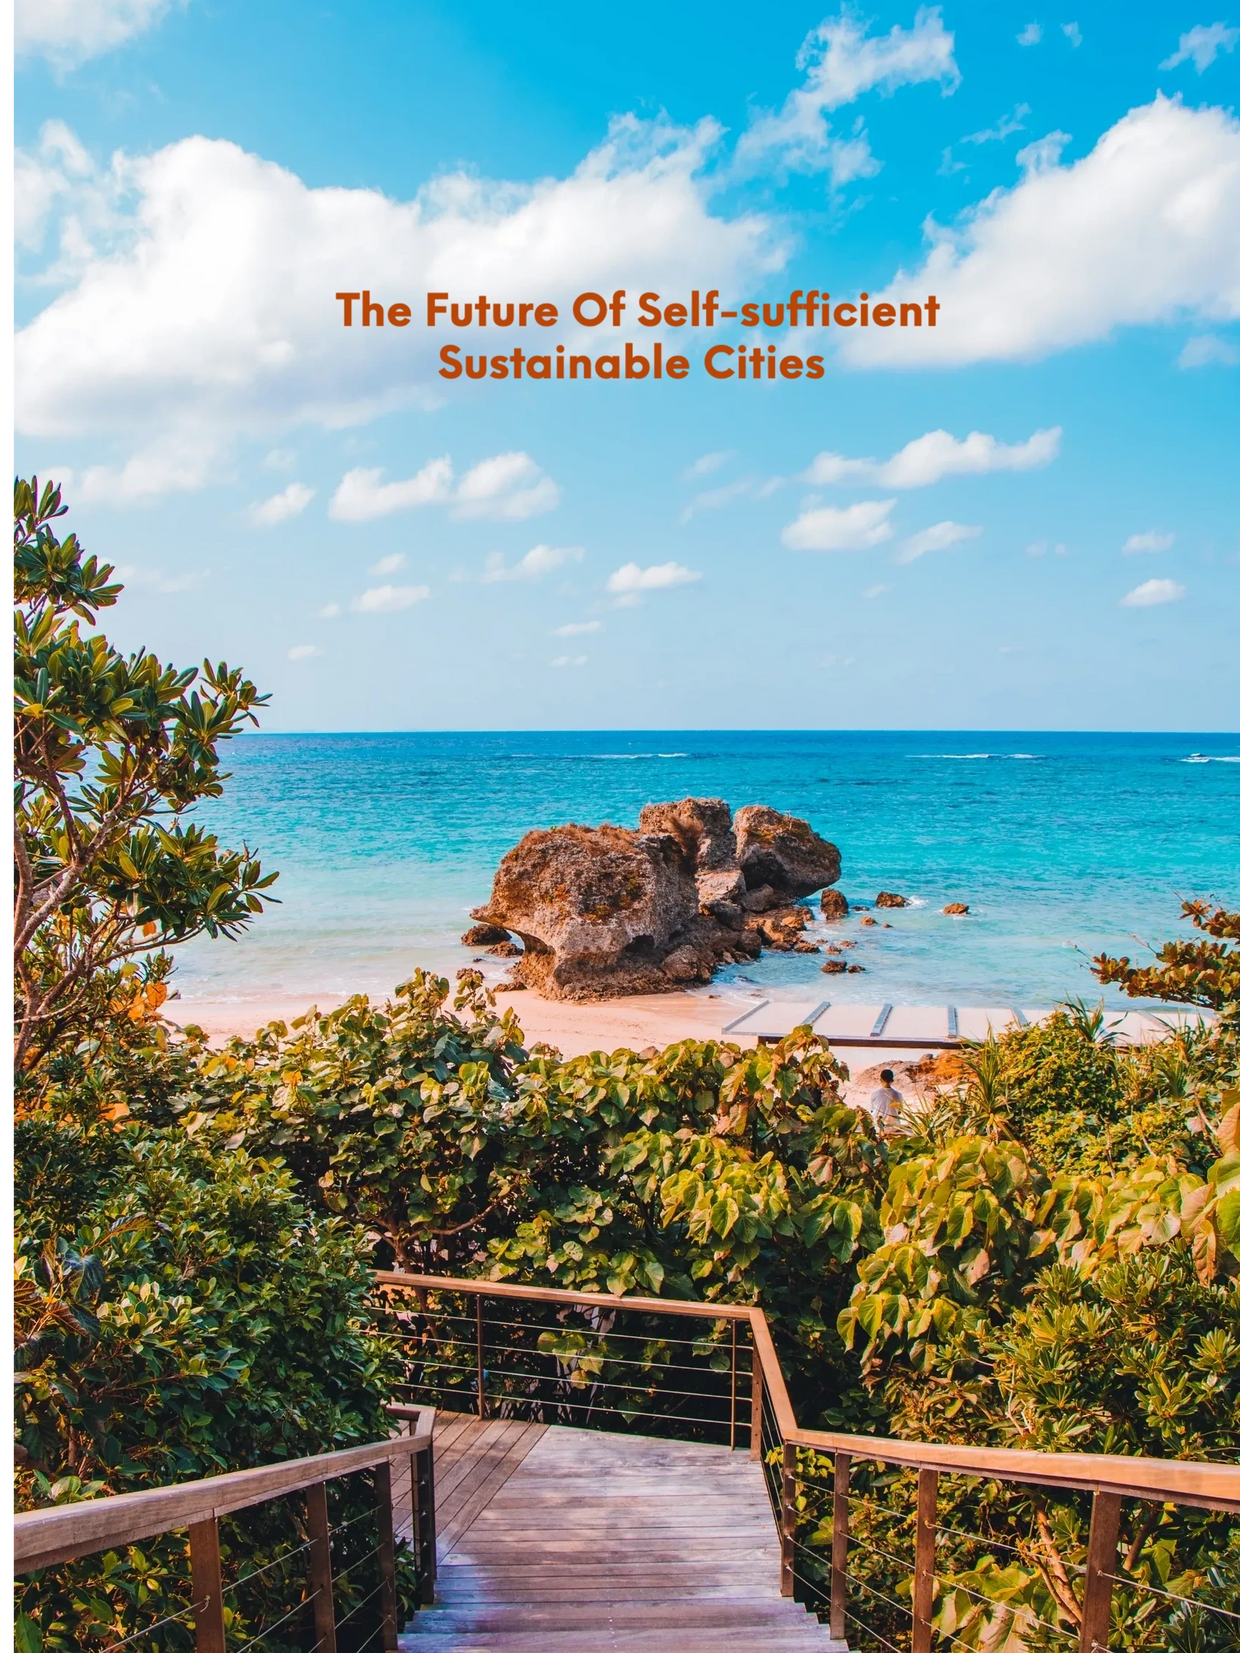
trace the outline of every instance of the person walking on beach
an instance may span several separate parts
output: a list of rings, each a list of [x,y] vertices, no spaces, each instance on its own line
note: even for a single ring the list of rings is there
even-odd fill
[[[892,1069],[885,1069],[880,1072],[881,1085],[870,1094],[868,1107],[880,1136],[888,1136],[898,1133],[901,1128],[901,1112],[904,1099],[901,1093],[893,1087],[894,1073]]]

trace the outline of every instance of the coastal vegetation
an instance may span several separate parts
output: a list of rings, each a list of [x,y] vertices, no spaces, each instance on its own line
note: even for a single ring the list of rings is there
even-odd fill
[[[17,974],[18,1502],[23,1509],[155,1485],[375,1438],[402,1367],[371,1290],[371,1270],[390,1266],[598,1291],[762,1304],[802,1420],[822,1427],[1002,1446],[1234,1460],[1240,1450],[1240,914],[1200,901],[1185,906],[1194,939],[1167,944],[1148,966],[1100,957],[1096,973],[1125,991],[1213,1009],[1217,1020],[1144,1048],[1117,1047],[1090,1006],[1075,1004],[941,1064],[933,1099],[910,1108],[904,1133],[885,1137],[840,1097],[844,1068],[807,1028],[756,1052],[712,1040],[573,1058],[527,1043],[514,1010],[499,1011],[476,972],[448,981],[420,972],[380,1005],[363,998],[217,1047],[163,1019],[175,943],[197,932],[236,934],[260,912],[271,883],[249,850],[228,851],[192,822],[193,803],[223,786],[218,746],[256,716],[264,697],[224,665],[193,675],[112,650],[95,626],[121,590],[71,536],[57,540],[58,491],[17,485],[18,909],[26,914]],[[979,1653],[1054,1647],[1078,1624],[1084,1506],[978,1483],[944,1496],[944,1525],[984,1539],[949,1538],[940,1555],[939,1627]],[[1225,1519],[1159,1505],[1125,1517],[1125,1569],[1147,1589],[1116,1602],[1112,1648],[1221,1653],[1231,1632],[1152,1593],[1185,1594],[1240,1614],[1240,1541]],[[172,1538],[19,1580],[22,1651],[112,1646],[185,1598],[185,1544]],[[883,1555],[908,1551],[914,1499],[899,1472],[863,1482],[861,1577],[899,1601]],[[265,1567],[300,1541],[290,1513],[234,1524],[228,1566]],[[242,1641],[286,1588],[278,1566],[238,1595],[233,1627]],[[800,1513],[810,1543],[830,1513],[808,1501]],[[183,1622],[162,1633],[169,1650],[191,1645]]]

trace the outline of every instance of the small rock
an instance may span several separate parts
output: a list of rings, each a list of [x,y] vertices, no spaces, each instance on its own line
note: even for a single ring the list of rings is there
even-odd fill
[[[866,968],[858,964],[849,964],[847,967],[847,973],[864,973]]]
[[[969,905],[961,902],[947,904],[942,910],[945,915],[958,916],[968,914],[969,910]]]
[[[894,928],[890,923],[884,923],[882,927],[887,928]]]
[[[878,921],[868,916],[864,916],[860,921],[861,925],[871,927],[877,927]]]
[[[528,984],[518,979],[505,979],[495,985],[494,991],[521,991],[526,990]]]
[[[849,905],[842,892],[837,889],[828,888],[823,890],[820,899],[821,914],[824,919],[835,919],[847,916],[849,909]]]
[[[515,958],[523,956],[522,949],[509,940],[505,940],[495,945],[486,948],[486,952],[492,956],[504,958]]]
[[[841,950],[839,944],[829,944],[825,947],[825,951],[829,954],[838,954]]]
[[[795,943],[793,950],[799,953],[819,953],[821,950],[819,946],[815,944],[802,941]]]
[[[890,908],[903,908],[909,904],[907,898],[893,892],[880,891],[876,898],[875,905],[879,907]]]
[[[835,958],[829,959],[821,967],[822,973],[829,974],[845,973],[848,967],[842,959]]]
[[[508,942],[510,938],[508,930],[492,923],[477,923],[461,936],[461,943],[468,947],[479,946],[484,947]]]

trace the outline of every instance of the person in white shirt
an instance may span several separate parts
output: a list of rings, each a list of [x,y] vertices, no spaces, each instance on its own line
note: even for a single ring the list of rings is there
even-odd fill
[[[894,1073],[892,1069],[883,1069],[880,1074],[881,1085],[870,1094],[868,1109],[880,1134],[885,1136],[897,1133],[901,1127],[901,1113],[904,1097],[893,1085]]]

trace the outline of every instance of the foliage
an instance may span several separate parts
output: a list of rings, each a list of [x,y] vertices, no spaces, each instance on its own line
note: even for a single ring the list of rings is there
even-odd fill
[[[219,1136],[286,1159],[304,1195],[381,1237],[378,1256],[428,1272],[467,1272],[619,1294],[635,1291],[714,1301],[762,1301],[784,1332],[792,1368],[816,1372],[817,1405],[854,1383],[833,1324],[850,1288],[847,1265],[875,1213],[885,1154],[864,1117],[839,1104],[839,1067],[820,1042],[802,1030],[778,1046],[747,1052],[713,1042],[685,1041],[652,1055],[622,1051],[561,1061],[545,1050],[526,1051],[512,1011],[499,1015],[474,973],[465,973],[449,1013],[447,981],[420,973],[381,1008],[359,997],[329,1016],[312,1016],[202,1058],[195,1104]]]
[[[1226,1017],[1214,1032],[1186,1030],[1149,1049],[1121,1049],[1104,1037],[1101,1014],[1071,1004],[1039,1026],[1016,1030],[968,1053],[961,1089],[923,1113],[897,1153],[880,1210],[881,1242],[857,1260],[857,1287],[839,1322],[846,1339],[862,1347],[865,1382],[882,1395],[896,1435],[1049,1451],[1083,1451],[1234,1460],[1240,1449],[1240,1099],[1233,1036]],[[1081,1500],[954,1481],[941,1491],[941,1520],[952,1529],[940,1554],[939,1630],[987,1653],[1051,1647],[1080,1626],[1079,1575],[1087,1550],[1088,1514]],[[1122,1573],[1134,1583],[1117,1590],[1110,1643],[1115,1648],[1223,1647],[1227,1621],[1176,1608],[1138,1585],[1235,1609],[1235,1560],[1227,1521],[1189,1508],[1126,1505]],[[890,1558],[861,1564],[890,1601],[905,1588],[890,1555],[910,1538],[907,1519],[893,1513],[888,1497],[862,1512],[859,1539]],[[1215,915],[1217,929],[1230,933],[1236,915]],[[1177,993],[1207,992],[1181,977]]]
[[[388,1430],[383,1405],[395,1376],[386,1345],[370,1331],[370,1274],[365,1239],[338,1220],[308,1211],[287,1170],[201,1140],[181,1127],[160,1128],[137,1122],[120,1108],[104,1050],[94,1049],[90,1061],[93,1085],[84,1108],[77,1074],[49,1087],[17,1126],[18,1248],[16,1293],[18,1438],[29,1459],[18,1475],[18,1506],[27,1508],[173,1482],[373,1440]],[[91,1557],[30,1576],[21,1586],[22,1608],[49,1649],[106,1644],[184,1603],[188,1577],[184,1535],[170,1535],[110,1556]],[[268,1561],[302,1541],[297,1521],[285,1505],[239,1517],[225,1530],[230,1575]],[[289,1583],[278,1572],[236,1594],[231,1610],[237,1633],[277,1616]],[[145,1059],[169,1089],[186,1080],[191,1051],[151,1044]],[[357,1506],[358,1488],[345,1493],[349,1513]]]
[[[1102,954],[1094,960],[1095,973],[1104,984],[1116,984],[1133,997],[1146,997],[1216,1009],[1234,1018],[1240,1011],[1240,947],[1226,944],[1240,942],[1240,914],[1203,900],[1183,902],[1181,915],[1210,940],[1168,941],[1156,952],[1157,964],[1135,968],[1127,957],[1114,959]]]
[[[200,933],[236,935],[261,908],[272,881],[247,849],[232,852],[184,815],[198,801],[221,792],[218,746],[252,722],[265,699],[239,671],[205,661],[200,671],[163,665],[145,650],[124,657],[93,629],[100,611],[113,605],[122,587],[109,581],[113,569],[85,556],[75,534],[59,540],[51,525],[66,512],[58,487],[32,479],[15,483],[15,892],[16,1062],[29,1064],[107,1012],[122,985],[128,1004],[162,985],[170,965],[149,960],[135,979],[133,959]],[[126,974],[123,983],[108,972],[119,965]]]

